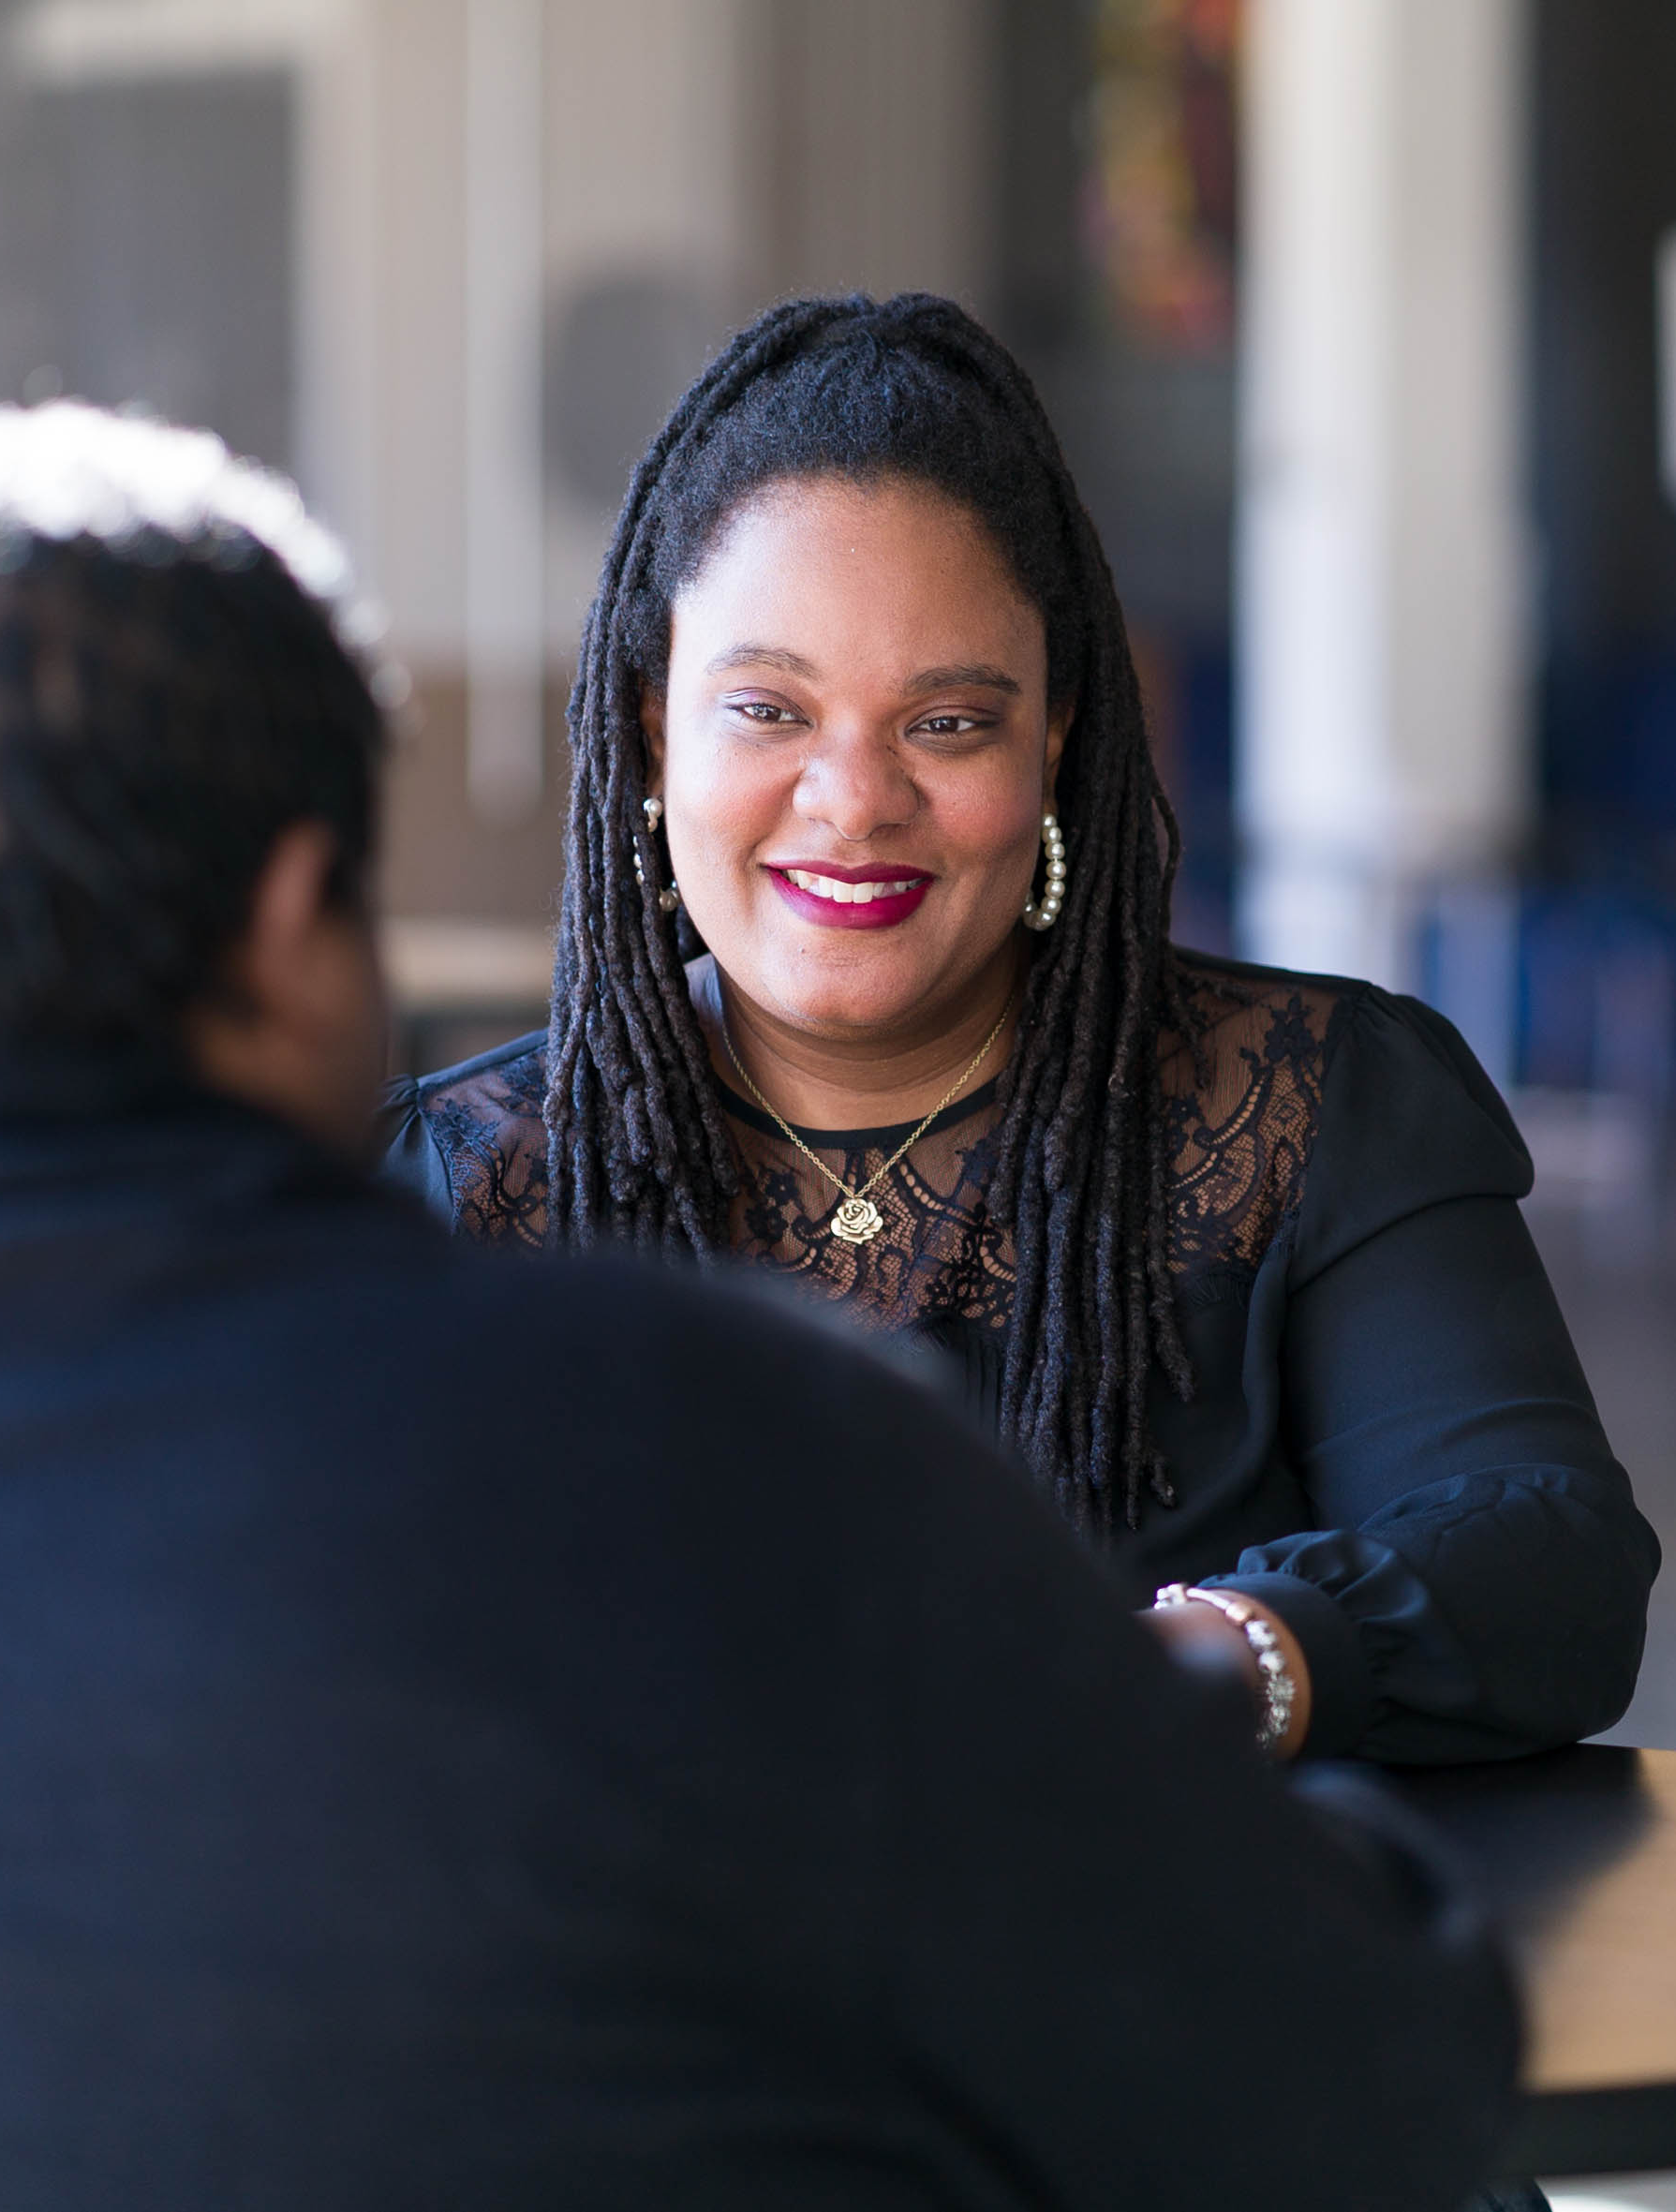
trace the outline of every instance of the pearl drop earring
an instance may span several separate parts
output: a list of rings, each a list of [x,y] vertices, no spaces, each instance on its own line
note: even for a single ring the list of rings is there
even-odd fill
[[[1058,918],[1062,906],[1068,876],[1064,839],[1054,813],[1048,811],[1042,820],[1042,840],[1046,858],[1044,892],[1039,904],[1028,899],[1022,913],[1027,927],[1039,932],[1050,928]]]
[[[648,796],[643,802],[643,812],[646,821],[648,835],[654,839],[661,822],[663,811],[662,802],[655,796]],[[672,881],[668,886],[658,891],[657,897],[660,909],[666,913],[673,913],[680,903],[678,886]],[[634,849],[634,870],[637,883],[645,889],[645,880],[639,846],[637,842]]]

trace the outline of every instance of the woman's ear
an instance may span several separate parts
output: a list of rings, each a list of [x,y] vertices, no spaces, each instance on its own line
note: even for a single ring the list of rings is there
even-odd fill
[[[661,796],[663,781],[665,730],[664,698],[648,688],[643,688],[640,700],[639,718],[645,748],[645,790],[648,796]]]
[[[1075,704],[1074,700],[1050,709],[1046,729],[1044,765],[1044,811],[1055,811],[1057,779],[1065,743],[1075,720]]]

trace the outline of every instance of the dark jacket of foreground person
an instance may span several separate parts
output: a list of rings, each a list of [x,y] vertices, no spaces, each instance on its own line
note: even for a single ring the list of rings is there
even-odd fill
[[[223,2212],[1016,2206],[1393,2212],[1455,2205],[1491,2159],[1514,2064],[1514,2013],[1500,1965],[1393,1816],[1327,1776],[1291,1786],[1233,1743],[1023,1481],[907,1379],[794,1318],[618,1262],[534,1268],[474,1255],[258,1115],[113,1072],[0,1062],[0,2195],[7,2212]]]

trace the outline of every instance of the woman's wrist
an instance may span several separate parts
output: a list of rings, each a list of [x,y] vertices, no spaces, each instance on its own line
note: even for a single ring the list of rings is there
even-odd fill
[[[1260,1601],[1236,1590],[1207,1589],[1177,1583],[1164,1586],[1157,1594],[1152,1610],[1168,1640],[1216,1639],[1231,1655],[1237,1654],[1257,1707],[1259,1746],[1278,1758],[1296,1756],[1308,1734],[1311,1702],[1310,1672],[1298,1640],[1283,1618]]]

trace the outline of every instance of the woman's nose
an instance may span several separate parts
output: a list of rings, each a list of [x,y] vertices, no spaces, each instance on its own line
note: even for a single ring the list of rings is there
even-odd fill
[[[802,820],[829,826],[846,842],[862,842],[884,831],[905,825],[918,810],[920,796],[892,744],[875,735],[833,734],[818,744],[808,758],[794,794],[794,806]]]

